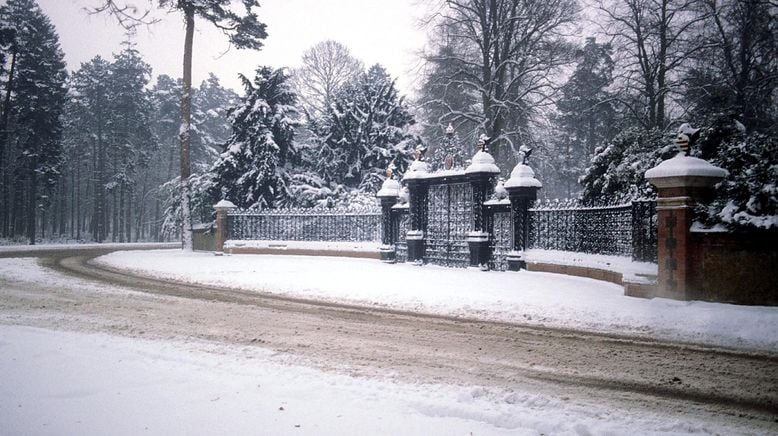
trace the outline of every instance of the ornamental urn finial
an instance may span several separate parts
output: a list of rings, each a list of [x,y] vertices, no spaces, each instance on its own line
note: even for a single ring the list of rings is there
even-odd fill
[[[683,154],[687,156],[690,154],[690,150],[694,143],[699,138],[700,132],[700,128],[694,128],[688,123],[684,123],[679,127],[675,142],[678,148]]]

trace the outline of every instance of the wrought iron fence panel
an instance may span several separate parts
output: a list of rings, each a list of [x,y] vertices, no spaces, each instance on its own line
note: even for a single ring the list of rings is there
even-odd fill
[[[507,270],[507,254],[512,250],[513,227],[510,210],[505,211],[496,211],[491,213],[491,226],[492,232],[490,241],[491,259],[488,267],[493,270],[503,271]]]
[[[374,210],[359,211],[332,209],[323,210],[317,209],[274,209],[259,212],[243,211],[228,214],[228,225],[231,232],[229,238],[239,240],[279,240],[302,241],[380,241],[381,223],[381,213]]]
[[[610,255],[636,256],[634,249],[638,248],[643,259],[650,257],[653,242],[654,262],[655,256],[656,225],[651,226],[651,213],[647,212],[635,218],[636,205],[631,204],[597,207],[571,207],[569,202],[558,204],[546,204],[530,209],[530,224],[529,247],[550,250],[558,250]],[[636,207],[639,211],[650,210],[650,205]]]
[[[472,185],[467,182],[430,185],[428,195],[426,249],[425,260],[430,263],[446,266],[465,267],[469,266],[469,249],[466,237],[473,227],[473,192]]]
[[[410,217],[407,209],[392,210],[392,223],[395,227],[394,231],[397,236],[397,240],[395,244],[395,258],[397,262],[406,262],[408,257],[407,238],[407,233],[410,227]]]
[[[658,220],[656,210],[656,201],[648,200],[632,201],[632,252],[633,260],[647,262],[657,262],[657,249],[658,245],[657,234],[657,230]]]

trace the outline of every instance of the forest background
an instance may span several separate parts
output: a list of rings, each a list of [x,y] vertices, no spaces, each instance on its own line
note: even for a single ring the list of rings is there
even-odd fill
[[[700,211],[701,220],[737,228],[778,228],[778,3],[768,0],[605,0],[585,4],[570,0],[432,0],[423,24],[429,38],[419,56],[418,86],[410,96],[401,95],[394,76],[380,64],[366,65],[343,44],[328,39],[309,48],[295,67],[261,66],[241,77],[243,90],[228,89],[215,74],[187,91],[186,79],[153,74],[133,40],[145,27],[136,25],[110,59],[97,56],[68,72],[55,27],[34,0],[9,0],[0,9],[0,182],[0,237],[9,242],[52,240],[99,241],[171,240],[182,237],[182,135],[188,136],[191,174],[185,174],[194,222],[211,222],[213,204],[224,198],[243,208],[370,206],[390,164],[402,175],[417,147],[428,148],[427,160],[437,170],[451,154],[456,168],[464,168],[482,134],[489,138],[489,147],[505,177],[516,162],[519,146],[533,148],[532,165],[544,185],[540,195],[546,198],[575,198],[587,204],[616,203],[655,196],[642,173],[677,152],[672,140],[679,124],[686,122],[702,128],[692,153],[730,171],[713,201]],[[242,15],[225,8],[223,0],[154,2],[149,5],[172,8],[191,3],[201,23],[222,26],[235,45],[259,50],[265,37],[262,10],[252,0]],[[191,123],[182,123],[182,99],[186,94],[191,102]],[[107,8],[102,13],[137,20],[129,11]],[[95,9],[118,4],[95,0]]]

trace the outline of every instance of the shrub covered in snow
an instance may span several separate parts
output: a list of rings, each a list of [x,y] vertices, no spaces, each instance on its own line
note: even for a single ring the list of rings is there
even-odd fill
[[[638,128],[631,128],[620,133],[612,140],[597,148],[589,166],[579,181],[583,186],[582,200],[586,203],[613,203],[630,201],[639,198],[650,198],[656,195],[655,188],[646,181],[644,173],[664,160],[675,155],[676,148],[672,141],[672,136],[657,129],[648,131]]]
[[[710,127],[704,129],[695,151],[697,155],[729,171],[729,176],[722,182],[717,185],[716,198],[711,202],[698,208],[699,219],[708,225],[723,224],[732,229],[778,229],[778,194],[776,190],[778,179],[778,141],[775,137],[758,133],[747,133],[743,125],[733,118],[725,115],[717,115],[711,121]]]

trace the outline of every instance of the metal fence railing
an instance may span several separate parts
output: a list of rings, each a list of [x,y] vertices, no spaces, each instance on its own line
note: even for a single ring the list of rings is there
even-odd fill
[[[557,202],[540,204],[530,210],[530,228],[528,246],[533,248],[568,251],[597,254],[629,256],[638,261],[655,262],[657,254],[655,201],[635,201],[631,203],[612,206],[586,207]]]
[[[529,210],[529,233],[527,246],[531,248],[611,255],[629,256],[638,261],[657,262],[657,226],[655,201],[646,200],[612,206],[587,207],[568,201],[539,203]],[[246,211],[231,212],[228,216],[229,239],[244,240],[337,241],[381,241],[381,211],[377,209],[312,209],[275,209],[256,212]],[[512,245],[513,231],[511,212],[508,203],[498,206],[486,206],[486,214],[489,220],[490,242],[492,257],[490,264],[491,269],[506,269],[505,257]],[[398,260],[403,261],[407,255],[405,236],[410,222],[407,208],[392,208],[391,224],[396,238],[395,244]]]
[[[381,229],[381,210],[373,209],[356,210],[352,209],[340,209],[300,208],[298,209],[274,209],[256,212],[244,211],[233,212],[228,215],[229,238],[239,240],[279,240],[302,241],[380,241]]]

